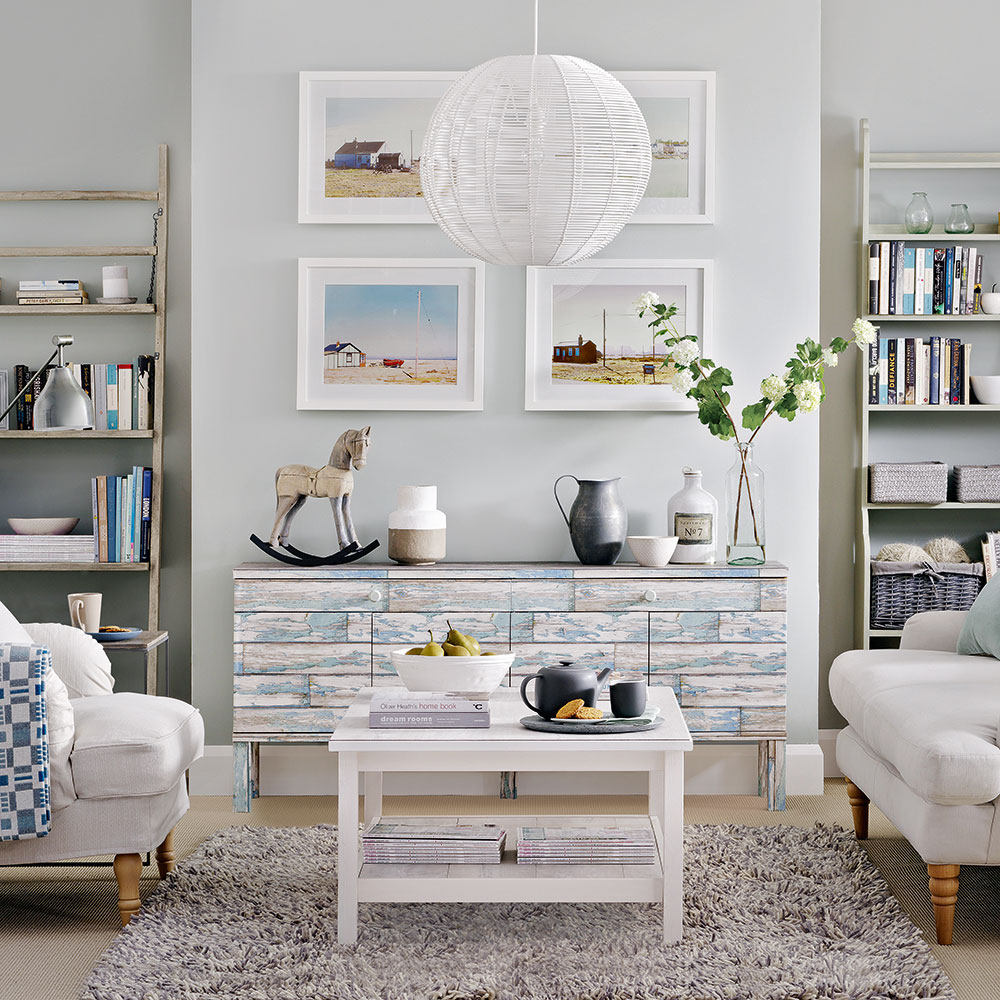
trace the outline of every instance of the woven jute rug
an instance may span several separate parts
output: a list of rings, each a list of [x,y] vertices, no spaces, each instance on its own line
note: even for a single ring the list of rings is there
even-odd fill
[[[103,957],[81,994],[92,1000],[166,1000],[217,997],[251,1000],[711,1000],[903,1000],[955,997],[947,979],[916,927],[909,921],[852,835],[841,829],[699,825],[685,828],[685,936],[679,945],[663,946],[660,907],[650,904],[361,904],[358,946],[341,948],[336,941],[336,828],[331,826],[304,828],[232,828],[213,835],[163,883]]]

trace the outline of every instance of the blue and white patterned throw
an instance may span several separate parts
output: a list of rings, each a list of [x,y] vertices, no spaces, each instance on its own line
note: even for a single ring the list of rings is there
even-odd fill
[[[50,829],[50,792],[45,701],[45,676],[51,657],[48,649],[39,646],[18,644],[0,644],[0,841],[44,837]]]

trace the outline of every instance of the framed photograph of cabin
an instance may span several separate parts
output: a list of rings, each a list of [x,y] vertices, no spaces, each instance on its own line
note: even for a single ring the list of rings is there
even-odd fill
[[[623,71],[612,73],[632,94],[645,118],[651,139],[652,165],[646,193],[629,223],[712,223],[714,219],[715,183],[715,72]]]
[[[300,72],[298,213],[300,223],[432,223],[421,192],[419,166],[423,141],[433,109],[458,72],[357,72]]]
[[[673,390],[664,363],[665,351],[662,340],[655,340],[648,325],[650,317],[638,318],[634,302],[646,291],[656,292],[661,302],[676,304],[678,310],[674,320],[679,332],[697,335],[702,354],[710,350],[712,311],[712,262],[708,260],[677,260],[655,261],[599,259],[567,267],[527,267],[525,408],[529,410],[615,410],[696,411],[695,402]]]
[[[367,258],[299,258],[297,408],[340,410],[483,410],[484,263],[470,258],[387,259]]]

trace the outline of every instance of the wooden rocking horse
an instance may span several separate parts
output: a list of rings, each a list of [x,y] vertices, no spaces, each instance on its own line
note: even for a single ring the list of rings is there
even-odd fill
[[[302,465],[287,465],[278,469],[275,476],[276,514],[269,542],[265,542],[253,533],[250,537],[251,541],[270,556],[288,564],[308,567],[346,563],[359,559],[379,546],[378,539],[360,548],[350,514],[350,499],[354,482],[352,469],[362,469],[366,464],[371,430],[369,426],[359,430],[347,430],[337,439],[326,466],[318,468]],[[340,550],[327,556],[312,555],[289,544],[288,537],[292,520],[310,496],[330,499]]]

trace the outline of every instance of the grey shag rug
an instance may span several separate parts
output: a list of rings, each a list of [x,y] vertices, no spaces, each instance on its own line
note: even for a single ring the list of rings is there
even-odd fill
[[[662,946],[660,907],[650,904],[361,904],[358,947],[339,947],[336,940],[336,828],[233,828],[216,833],[163,882],[101,960],[82,991],[87,1000],[164,1000],[225,997],[241,1000],[739,1000],[885,1000],[955,998],[947,979],[915,925],[907,918],[852,835],[838,828],[703,826],[686,827],[684,940],[679,946]]]

